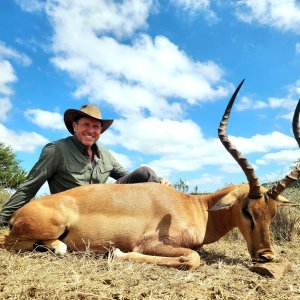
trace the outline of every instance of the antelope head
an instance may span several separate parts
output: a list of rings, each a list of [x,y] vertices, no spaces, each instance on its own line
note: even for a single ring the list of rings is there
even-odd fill
[[[272,261],[275,257],[270,240],[270,226],[272,218],[274,217],[278,207],[295,205],[280,194],[300,177],[300,163],[291,171],[292,172],[268,190],[261,186],[253,168],[247,160],[235,147],[228,138],[226,131],[228,121],[233,104],[238,93],[244,81],[244,79],[236,89],[229,102],[219,126],[218,131],[220,140],[226,149],[238,163],[244,172],[248,181],[248,185],[241,185],[229,195],[227,196],[234,200],[228,201],[228,199],[223,199],[224,206],[232,206],[233,213],[232,216],[234,225],[238,227],[247,242],[247,247],[253,261],[260,262],[265,262]],[[299,120],[300,99],[294,112],[293,123],[293,130],[295,138],[300,146],[300,132],[298,124]]]

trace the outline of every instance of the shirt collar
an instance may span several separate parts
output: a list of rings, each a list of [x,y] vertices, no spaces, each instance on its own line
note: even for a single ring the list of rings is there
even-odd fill
[[[84,155],[88,155],[87,151],[84,145],[77,139],[75,135],[74,134],[71,138],[72,140],[78,148],[82,154],[83,153]],[[100,152],[98,147],[96,143],[94,144],[93,144],[91,148],[94,154],[98,157],[100,157]]]

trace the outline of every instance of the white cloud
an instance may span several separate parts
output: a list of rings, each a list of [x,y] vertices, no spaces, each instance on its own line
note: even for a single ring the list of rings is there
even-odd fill
[[[294,148],[298,147],[297,143],[294,138],[281,133],[274,130],[271,134],[263,135],[258,134],[250,138],[238,137],[230,137],[234,145],[238,145],[239,151],[246,154],[251,153],[255,153],[266,152],[270,151],[274,149],[287,149]]]
[[[86,0],[84,2],[79,0],[72,0],[59,2],[54,0],[48,0],[46,11],[54,22],[55,35],[57,46],[61,45],[63,50],[69,43],[65,37],[64,32],[72,35],[67,37],[72,40],[76,39],[80,41],[82,36],[86,39],[95,38],[100,34],[112,34],[118,37],[131,36],[137,30],[148,27],[146,21],[150,12],[153,2],[152,0],[138,0],[108,1]]]
[[[126,169],[130,171],[133,166],[133,164],[130,158],[127,156],[123,154],[114,152],[115,151],[110,151],[112,154],[121,165]]]
[[[46,138],[37,133],[33,132],[16,132],[7,128],[1,124],[0,125],[0,140],[6,144],[7,145],[11,146],[14,151],[19,151],[32,153],[35,152],[36,148],[40,146],[44,145],[49,142]]]
[[[0,94],[9,95],[11,95],[13,92],[12,88],[10,87],[11,83],[15,82],[17,79],[15,72],[10,62],[6,60],[4,60],[0,58]]]
[[[215,13],[211,10],[210,6],[211,0],[170,0],[172,1],[170,2],[179,7],[193,15],[194,15],[202,11],[203,12],[205,13],[205,17],[210,21],[215,21],[218,19]]]
[[[293,117],[297,102],[296,99],[297,99],[295,95],[290,94],[285,98],[280,98],[270,97],[268,101],[268,106],[272,109],[280,109],[277,111],[279,111],[278,115],[275,117],[279,118],[284,119],[291,121]]]
[[[9,98],[5,97],[4,98],[0,98],[0,121],[6,121],[8,117],[8,113],[12,108],[13,106]]]
[[[235,174],[242,173],[243,171],[239,165],[232,159],[231,161],[227,161],[227,163],[224,163],[220,165],[220,169],[222,173],[229,174]],[[253,164],[250,165],[255,169]]]
[[[143,35],[134,41],[131,46],[122,44],[111,38],[99,38],[88,45],[70,43],[79,53],[74,54],[68,50],[63,56],[58,55],[53,61],[57,67],[68,72],[71,76],[77,80],[79,86],[75,94],[78,97],[87,96],[95,100],[103,100],[112,105],[122,116],[134,113],[141,114],[145,108],[153,115],[165,114],[169,111],[176,116],[182,111],[178,103],[169,103],[168,98],[186,99],[190,103],[213,100],[227,95],[228,89],[220,83],[223,73],[220,67],[213,62],[197,62],[190,59],[172,43],[164,37],[158,35],[153,41],[148,35]]]
[[[59,113],[55,112],[51,112],[39,109],[27,109],[24,114],[26,118],[35,124],[41,127],[41,128],[52,129],[61,130],[65,129],[64,121],[63,120],[63,116]]]
[[[294,109],[294,108],[296,105],[296,101],[289,98],[280,98],[270,97],[269,100],[269,107],[274,109],[277,108],[283,108],[285,109],[290,108]]]
[[[300,6],[297,0],[282,0],[278,1],[270,0],[238,0],[236,4],[237,8],[237,12],[236,13],[240,20],[250,23],[255,22],[275,28],[281,30],[285,31],[290,30],[300,34]]]
[[[30,12],[38,12],[44,9],[45,4],[39,0],[15,0],[20,7],[25,11]]]
[[[294,113],[294,110],[298,101],[295,100],[299,99],[300,93],[300,80],[296,80],[296,82],[285,87],[287,91],[287,95],[284,97],[278,98],[280,97],[270,97],[265,101],[255,100],[249,97],[243,96],[240,101],[235,104],[235,108],[239,111],[250,110],[250,109],[254,110],[265,109],[278,109],[278,112],[276,114],[276,118],[291,120]]]
[[[164,176],[168,176],[173,173],[179,172],[199,170],[205,166],[212,165],[217,166],[221,172],[229,174],[242,173],[243,171],[227,151],[222,146],[218,139],[205,140],[196,136],[190,136],[186,139],[183,137],[182,132],[178,134],[183,138],[180,142],[166,139],[166,144],[174,146],[171,150],[170,150],[162,144],[157,143],[157,154],[160,158],[149,163],[154,169]],[[238,150],[242,152],[246,156],[251,153],[256,154],[272,151],[278,149],[285,149],[289,150],[297,147],[297,143],[293,138],[277,132],[266,135],[257,135],[250,138],[230,137],[234,145],[237,145]],[[251,163],[253,168],[257,169],[262,160],[258,160],[255,164]],[[161,148],[167,150],[163,154]],[[276,164],[284,162],[277,160]],[[152,154],[154,154],[155,147],[153,146],[153,150]],[[291,151],[291,153],[296,150]]]
[[[298,79],[295,83],[288,86],[288,91],[290,96],[294,98],[294,97],[298,96],[299,98],[300,94],[300,79]]]
[[[263,165],[275,162],[276,163],[284,164],[289,163],[293,163],[299,159],[300,159],[300,150],[296,149],[298,150],[283,150],[278,152],[266,154],[256,161],[257,164],[262,165]]]
[[[239,111],[241,111],[251,109],[260,109],[268,107],[266,106],[268,105],[264,102],[259,100],[253,100],[248,97],[245,97],[245,96],[241,98],[240,102],[235,105],[236,109]]]
[[[8,118],[8,113],[13,107],[12,103],[8,96],[12,95],[14,93],[13,89],[11,85],[18,80],[15,71],[10,61],[8,60],[19,61],[25,66],[27,66],[32,62],[27,56],[16,51],[8,47],[2,42],[0,40],[0,121],[6,121]]]
[[[159,95],[157,95],[153,92],[148,90],[141,86],[133,84],[128,84],[124,82],[110,78],[104,74],[99,74],[96,69],[94,70],[89,70],[89,74],[81,80],[82,83],[75,93],[76,97],[86,96],[94,100],[100,101],[102,98],[107,103],[113,106],[114,108],[120,115],[133,118],[137,116],[150,113],[160,117],[179,117],[182,113],[181,107],[177,102],[170,104],[164,98]]]
[[[270,173],[265,174],[261,181],[262,182],[270,183],[271,182],[278,181],[282,179],[291,172],[291,167],[292,169],[295,165],[294,163],[290,163],[290,165],[288,166],[283,166],[274,171]]]
[[[210,0],[171,0],[171,2],[178,6],[185,8],[183,9],[201,10],[209,9],[210,5]]]
[[[143,153],[143,155],[150,155],[154,160],[142,161],[153,168],[161,176],[168,176],[174,172],[192,171],[200,168],[206,165],[236,164],[220,143],[218,139],[205,139],[199,126],[191,120],[176,121],[169,119],[162,120],[154,117],[144,118],[115,120],[113,128],[101,137],[101,141],[107,145],[121,145],[128,150],[132,151],[130,156],[134,157],[138,153]]]
[[[143,119],[124,119],[116,120],[112,129],[100,138],[108,145],[114,145],[119,144],[123,147],[133,152],[132,157],[135,152],[141,153],[159,158],[146,162],[161,176],[168,176],[180,172],[199,170],[205,166],[212,165],[217,166],[221,172],[228,174],[242,173],[241,169],[237,163],[225,149],[217,138],[213,139],[208,139],[204,138],[201,129],[197,124],[190,120],[177,121],[168,119],[161,120],[153,117]],[[290,150],[298,147],[294,138],[283,134],[279,132],[275,131],[265,135],[256,135],[249,138],[230,136],[231,141],[244,155],[266,153],[270,151],[285,149]],[[256,164],[251,164],[256,169]]]
[[[225,180],[224,176],[220,175],[205,173],[204,173],[195,179],[191,180],[189,180],[186,182],[189,187],[189,191],[191,192],[195,191],[196,186],[198,188],[198,192],[205,192],[212,191],[214,190],[216,186],[220,186],[224,185],[225,181]]]
[[[281,113],[280,118],[283,119],[291,121],[293,118],[294,113],[292,112],[288,112],[290,113],[282,114]]]
[[[119,134],[114,136],[113,141],[123,145],[126,149],[137,151],[148,154],[154,154],[161,155],[165,154],[174,155],[184,152],[191,148],[204,142],[201,130],[197,125],[197,124],[189,120],[183,121],[181,122],[168,119],[161,120],[153,117],[143,118],[131,120],[127,120],[123,119],[115,121],[114,128]]]
[[[3,42],[0,41],[0,58],[5,58],[10,59],[21,62],[24,66],[29,66],[31,63],[32,62],[30,58],[26,55],[6,46]]]
[[[74,94],[78,97],[86,96],[94,101],[104,101],[116,109],[119,114],[126,116],[146,113],[155,116],[177,116],[182,114],[182,108],[178,101],[183,99],[191,103],[213,100],[228,95],[228,84],[222,82],[223,70],[215,63],[211,61],[193,61],[173,43],[164,36],[151,37],[145,34],[136,34],[134,31],[144,29],[153,2],[147,1],[101,2],[97,2],[97,9],[95,9],[96,1],[72,1],[62,4],[52,1],[47,11],[54,26],[53,49],[55,56],[52,60],[56,67],[66,72],[77,81],[78,87]],[[131,43],[125,42],[119,37],[125,35],[132,35]],[[84,35],[85,43],[81,42]]]
[[[284,87],[287,92],[285,97],[268,97],[268,99],[264,101],[260,100],[256,100],[250,97],[242,96],[240,100],[234,105],[237,111],[251,110],[268,109],[279,109],[276,118],[280,118],[284,119],[291,120],[297,103],[297,99],[299,99],[300,93],[300,79],[295,81],[295,82]]]

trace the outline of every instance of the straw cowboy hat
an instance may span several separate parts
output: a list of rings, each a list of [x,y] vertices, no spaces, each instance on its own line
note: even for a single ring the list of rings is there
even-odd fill
[[[93,118],[100,121],[102,126],[102,128],[101,133],[102,133],[112,124],[114,120],[112,119],[102,119],[102,116],[100,110],[97,106],[92,106],[94,105],[86,104],[88,105],[83,105],[79,110],[73,109],[69,109],[65,111],[64,116],[64,121],[66,126],[68,130],[71,134],[74,134],[73,123],[73,122],[78,120],[80,117],[84,117]]]

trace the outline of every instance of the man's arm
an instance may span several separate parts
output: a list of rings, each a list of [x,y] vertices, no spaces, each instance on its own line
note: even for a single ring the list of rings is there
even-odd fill
[[[110,176],[116,180],[130,173],[121,165],[121,164],[117,162],[113,156],[111,155],[112,156],[112,160],[111,161],[113,166],[113,170],[111,172]]]
[[[40,188],[46,181],[54,172],[56,163],[54,163],[55,157],[55,145],[51,143],[44,147],[38,161],[31,170],[28,175],[24,182],[20,185],[16,191],[5,205],[0,213],[0,225],[4,226],[8,225],[8,222],[15,211],[24,205],[32,199],[36,194]]]

